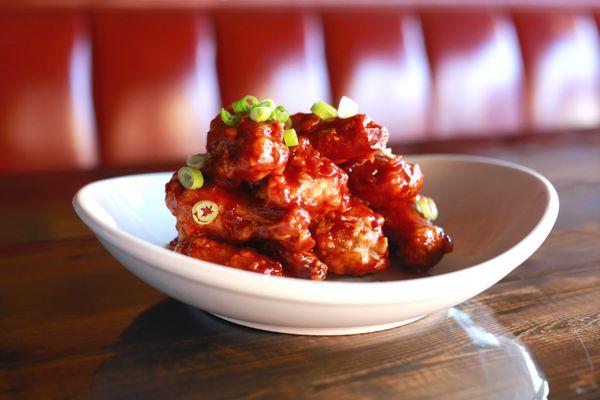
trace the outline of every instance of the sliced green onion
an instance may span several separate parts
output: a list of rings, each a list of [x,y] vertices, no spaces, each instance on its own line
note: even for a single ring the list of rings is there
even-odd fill
[[[210,154],[206,153],[202,153],[200,154],[196,154],[188,156],[186,160],[186,164],[187,166],[196,168],[201,169],[206,161],[210,156]]]
[[[287,147],[293,147],[298,145],[299,144],[298,137],[296,132],[294,128],[285,130],[283,135],[284,141]]]
[[[339,118],[347,118],[355,116],[358,112],[359,107],[357,103],[353,100],[348,97],[344,96],[340,99],[337,112]]]
[[[285,123],[286,122],[290,119],[290,115],[288,111],[284,107],[280,105],[275,108],[272,112],[269,119]]]
[[[263,99],[255,106],[260,107],[267,107],[271,110],[274,110],[276,107],[276,103],[271,99]]]
[[[250,95],[246,95],[241,99],[237,101],[232,103],[232,107],[235,113],[241,113],[247,111],[249,111],[251,108],[259,103],[258,99],[255,97]]]
[[[201,171],[199,169],[192,167],[181,167],[178,171],[178,178],[181,185],[188,189],[197,189],[202,187],[204,183],[204,178]]]
[[[231,126],[236,126],[240,120],[241,117],[238,115],[233,115],[228,111],[224,108],[222,108],[221,111],[220,115],[222,120],[226,125]]]
[[[386,148],[384,149],[383,150],[383,155],[388,158],[390,159],[394,159],[396,157],[393,153],[391,148]]]
[[[218,215],[219,211],[219,207],[215,202],[208,200],[201,200],[194,204],[192,208],[192,215],[195,222],[201,225],[205,225],[211,223]]]
[[[258,122],[262,122],[268,120],[271,114],[272,110],[268,107],[257,106],[253,108],[252,108],[250,112],[250,118],[254,121]]]
[[[247,106],[248,105],[243,103],[243,99],[232,103],[232,108],[235,113],[241,113],[245,111],[246,111],[246,107],[250,108]]]
[[[323,101],[319,101],[314,103],[310,110],[320,118],[324,120],[335,118],[337,115],[337,110],[333,107],[327,103]]]
[[[415,199],[415,204],[417,211],[423,215],[423,217],[430,221],[434,221],[438,216],[438,211],[437,207],[435,203],[431,198],[423,196],[418,196],[416,200]]]

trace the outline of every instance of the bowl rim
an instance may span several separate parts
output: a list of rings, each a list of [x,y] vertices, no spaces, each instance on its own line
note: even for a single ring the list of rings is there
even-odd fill
[[[444,297],[455,284],[463,284],[482,272],[486,273],[496,268],[505,271],[507,265],[512,266],[503,274],[499,275],[493,284],[519,265],[538,249],[551,231],[558,216],[559,200],[556,190],[547,178],[532,169],[512,162],[481,156],[454,154],[421,154],[404,156],[416,162],[423,160],[453,161],[489,164],[514,170],[530,175],[543,184],[547,199],[544,211],[532,229],[516,244],[502,253],[485,261],[456,270],[433,275],[399,280],[374,282],[338,281],[314,281],[289,277],[268,276],[228,267],[179,254],[123,231],[101,219],[89,206],[96,187],[109,181],[166,175],[173,172],[157,172],[120,176],[94,181],[82,187],[73,197],[73,206],[80,219],[101,239],[150,266],[191,281],[233,292],[249,293],[259,297],[296,302],[355,306],[419,301]]]

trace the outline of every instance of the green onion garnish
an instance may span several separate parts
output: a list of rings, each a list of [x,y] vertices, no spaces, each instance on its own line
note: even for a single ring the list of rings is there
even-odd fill
[[[337,110],[333,107],[327,103],[323,101],[319,101],[314,103],[310,110],[320,118],[324,120],[332,119],[337,116]]]
[[[293,147],[298,145],[299,144],[298,137],[296,132],[294,128],[285,130],[283,135],[284,141],[287,147]]]
[[[204,183],[204,178],[201,171],[199,169],[192,167],[181,167],[178,171],[178,177],[179,181],[184,188],[189,189],[197,189],[202,187]]]
[[[263,99],[255,106],[260,107],[267,107],[271,110],[274,110],[276,107],[276,103],[271,99]]]
[[[270,119],[281,122],[285,123],[290,119],[290,115],[288,111],[284,107],[280,105],[275,108],[272,112],[270,116]]]
[[[186,160],[186,165],[190,167],[195,167],[193,168],[201,169],[206,161],[210,156],[210,154],[206,153],[202,153],[200,154],[196,154],[188,156]]]
[[[348,97],[344,96],[340,99],[337,112],[339,118],[347,118],[355,116],[358,112],[359,107],[357,103]]]
[[[254,121],[258,122],[262,122],[268,120],[270,116],[272,111],[271,108],[264,106],[254,106],[250,111],[250,118]]]
[[[383,156],[389,159],[394,159],[396,157],[393,153],[391,148],[386,148],[381,152],[383,152]]]
[[[431,198],[423,196],[418,196],[415,201],[416,210],[423,215],[424,218],[430,221],[434,221],[438,216],[438,211],[437,207],[435,203]]]
[[[234,112],[237,113],[241,113],[247,111],[249,111],[253,106],[257,105],[259,101],[256,97],[250,95],[246,95],[241,99],[237,101],[232,103],[232,107]]]
[[[205,225],[211,223],[218,215],[219,211],[219,207],[215,202],[208,200],[201,200],[194,204],[192,208],[192,215],[195,222],[201,225]]]
[[[230,126],[236,126],[240,120],[241,117],[238,115],[233,115],[228,111],[224,108],[222,108],[220,113],[222,121],[227,125]]]

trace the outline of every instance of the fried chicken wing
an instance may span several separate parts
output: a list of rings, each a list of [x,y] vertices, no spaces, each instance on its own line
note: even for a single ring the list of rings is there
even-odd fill
[[[324,121],[314,114],[305,114],[299,113],[292,116],[293,126],[299,134],[308,137],[313,147],[336,164],[341,164],[345,162],[372,159],[375,154],[385,148],[389,135],[387,130],[373,121],[366,115],[360,114],[347,118],[335,118],[331,120]]]
[[[319,259],[312,250],[304,251],[292,251],[274,243],[265,243],[262,248],[275,259],[279,260],[283,265],[285,275],[300,278],[315,280],[323,280],[327,277],[328,266]]]
[[[281,173],[285,167],[288,156],[288,148],[283,141],[284,125],[280,122],[255,122],[247,117],[242,118],[238,127],[227,126],[218,115],[211,123],[211,127],[207,137],[207,150],[211,154],[202,170],[215,180],[227,180],[235,185],[241,182],[256,182],[273,173]]]
[[[340,168],[313,148],[306,137],[298,137],[299,144],[290,149],[290,155],[283,173],[270,175],[260,186],[256,196],[265,200],[266,204],[284,208],[295,206],[304,208],[314,217],[321,215],[333,210],[344,209],[349,201],[348,180],[347,174]]]
[[[425,218],[417,210],[413,199],[408,199],[403,202],[398,203],[391,207],[380,208],[376,209],[385,219],[384,230],[392,242],[395,253],[403,265],[409,268],[417,270],[425,270],[432,267],[442,259],[443,255],[453,250],[453,244],[450,236],[440,227],[435,225]]]
[[[192,154],[166,185],[166,204],[177,220],[178,238],[169,245],[172,250],[194,257],[240,269],[272,275],[283,275],[316,280],[324,280],[330,270],[334,274],[360,276],[385,270],[390,264],[390,252],[407,268],[422,270],[431,267],[453,248],[451,237],[431,222],[437,218],[437,208],[432,199],[420,195],[424,179],[419,166],[405,162],[402,157],[385,154],[389,132],[363,114],[356,114],[359,106],[349,98],[342,98],[337,109],[320,100],[311,106],[312,114],[292,114],[272,100],[247,95],[225,108],[211,122],[205,154]]]
[[[202,188],[193,190],[185,189],[178,180],[177,172],[166,186],[166,204],[177,219],[177,226],[180,241],[201,235],[209,235],[231,243],[240,243],[258,239],[265,239],[274,241],[286,248],[296,251],[303,251],[311,249],[315,243],[310,234],[309,228],[310,222],[310,216],[306,210],[297,207],[293,207],[286,210],[262,207],[258,200],[252,198],[249,192],[241,187],[236,188],[220,186],[212,182],[206,182]],[[209,223],[200,223],[196,220],[202,221],[202,214],[216,213],[216,217]],[[195,205],[203,205],[205,202],[207,206],[199,208]]]
[[[200,236],[183,241],[173,240],[168,248],[179,253],[199,259],[228,266],[233,268],[275,276],[283,276],[283,268],[281,263],[273,260],[267,256],[261,254],[250,248],[245,247],[241,248],[215,240],[206,236]]]
[[[331,212],[317,222],[316,226],[312,231],[317,244],[315,248],[316,253],[328,266],[330,271],[337,274],[345,274],[359,276],[383,270],[389,266],[388,253],[388,242],[382,231],[384,220],[382,216],[375,213],[358,199],[353,199],[345,212]]]
[[[385,207],[396,202],[400,202],[418,195],[423,183],[423,176],[418,165],[405,162],[401,156],[389,156],[383,153],[378,153],[372,161],[368,160],[347,164],[344,168],[349,177],[349,183],[352,194],[367,202],[372,207]]]

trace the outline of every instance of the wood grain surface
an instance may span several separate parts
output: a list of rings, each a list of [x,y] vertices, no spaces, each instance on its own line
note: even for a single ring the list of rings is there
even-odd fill
[[[528,261],[486,292],[450,310],[434,314],[408,326],[377,333],[337,337],[313,337],[276,334],[235,326],[171,299],[140,282],[112,258],[73,213],[71,199],[78,187],[99,178],[141,171],[137,169],[60,173],[32,176],[2,176],[0,180],[0,398],[89,398],[112,399],[126,398],[281,399],[477,399],[533,398],[530,388],[548,386],[550,399],[600,399],[600,133],[591,132],[530,138],[429,144],[395,149],[400,153],[442,152],[479,154],[521,163],[543,173],[557,187],[562,207],[555,228],[545,243]]]

